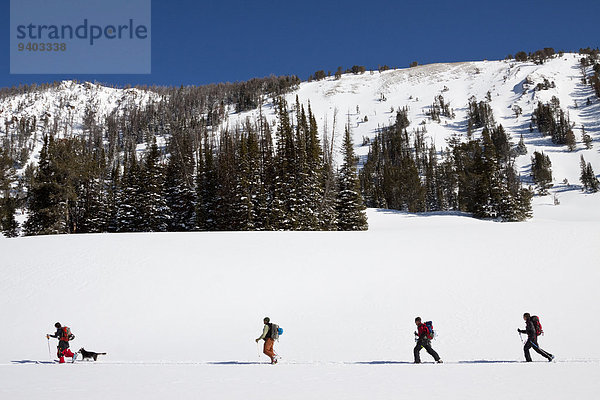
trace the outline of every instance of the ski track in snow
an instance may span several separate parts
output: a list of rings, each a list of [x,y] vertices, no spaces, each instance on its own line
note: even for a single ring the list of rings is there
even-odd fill
[[[405,366],[393,365],[261,365],[223,366],[189,365],[111,365],[97,364],[70,366],[48,366],[28,365],[16,367],[0,366],[1,379],[6,380],[0,388],[1,397],[14,399],[55,398],[65,396],[82,396],[88,399],[162,399],[166,398],[187,399],[205,398],[214,399],[263,399],[266,393],[283,399],[311,399],[315,398],[354,399],[426,398],[431,399],[505,399],[510,398],[547,399],[562,399],[572,396],[594,398],[600,388],[598,378],[598,364],[536,364],[434,365]],[[29,378],[26,383],[22,380],[25,375]]]

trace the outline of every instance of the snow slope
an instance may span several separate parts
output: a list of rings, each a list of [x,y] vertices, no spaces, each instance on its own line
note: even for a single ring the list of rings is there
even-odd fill
[[[375,71],[357,75],[345,74],[338,81],[331,77],[321,81],[302,83],[299,89],[286,96],[291,109],[297,96],[301,104],[310,104],[321,129],[339,145],[346,123],[349,118],[357,153],[364,158],[368,154],[369,146],[362,146],[363,138],[373,138],[379,129],[394,122],[397,109],[409,107],[410,130],[425,126],[429,140],[434,142],[439,150],[446,147],[446,139],[454,135],[466,137],[469,99],[472,95],[479,101],[485,101],[489,90],[491,98],[490,104],[497,124],[502,124],[516,145],[522,133],[529,154],[517,158],[516,164],[524,182],[530,183],[531,157],[534,151],[544,151],[551,159],[555,188],[550,192],[560,200],[565,192],[579,190],[580,162],[581,154],[600,174],[600,102],[589,85],[584,85],[579,65],[580,55],[568,53],[537,66],[532,62],[516,62],[512,60],[434,64],[381,72]],[[553,145],[550,137],[542,137],[536,128],[529,132],[531,116],[539,101],[548,103],[554,95],[559,99],[561,108],[566,112],[574,125],[577,147],[575,151],[568,152],[566,146]],[[426,113],[434,102],[434,97],[441,94],[455,112],[455,119],[442,118],[440,123],[434,122]],[[247,118],[256,119],[260,111],[255,110],[239,114],[231,113],[224,126],[235,126]],[[586,150],[582,143],[582,126],[594,141],[593,149]],[[262,112],[275,124],[276,116],[271,103],[265,103]],[[543,83],[545,78],[556,87],[545,90],[535,90],[538,83]],[[512,106],[520,106],[523,114],[516,119]],[[591,104],[586,105],[589,97]]]
[[[40,88],[36,91],[29,93],[10,96],[0,100],[0,138],[6,137],[8,128],[14,136],[17,128],[17,121],[24,119],[32,121],[34,117],[37,123],[35,132],[25,145],[33,150],[28,161],[36,163],[43,144],[43,136],[49,132],[56,122],[58,137],[84,135],[84,120],[87,108],[94,112],[95,124],[101,125],[105,124],[105,118],[112,114],[119,116],[129,108],[133,106],[143,106],[153,102],[159,101],[160,96],[153,92],[134,88],[124,89],[107,87],[96,83],[71,81],[63,81],[57,86],[44,89]],[[48,120],[47,124],[43,123],[44,119]]]
[[[1,120],[16,118],[29,118],[36,117],[38,122],[38,130],[43,128],[42,118],[48,117],[50,126],[56,118],[59,122],[59,128],[62,128],[64,124],[73,125],[73,131],[67,128],[67,134],[81,134],[86,107],[90,108],[95,114],[97,123],[103,123],[105,118],[113,112],[119,115],[129,106],[136,105],[144,105],[152,101],[156,101],[160,98],[156,93],[135,88],[124,89],[107,87],[97,83],[70,81],[62,81],[58,86],[45,89],[40,88],[35,92],[10,96],[0,100],[0,116]],[[59,129],[59,134],[65,134],[64,129]],[[5,127],[1,126],[3,134]]]
[[[0,345],[0,398],[50,398],[62,394],[83,394],[88,398],[262,398],[267,386],[282,398],[387,398],[426,392],[429,398],[529,398],[560,399],[572,394],[594,396],[600,388],[600,346],[592,335],[600,328],[598,295],[600,243],[599,216],[573,218],[554,205],[528,223],[493,223],[456,215],[411,215],[385,210],[369,210],[369,232],[291,232],[74,235],[1,239],[0,317],[5,327]],[[70,326],[77,337],[71,347],[109,352],[96,364],[57,365],[35,364],[49,360],[46,337],[57,320]],[[539,343],[557,356],[557,363],[522,364],[522,345],[515,328],[523,326],[522,312],[539,314],[546,334]],[[432,319],[440,336],[432,343],[447,364],[410,366],[412,359],[414,316]],[[266,314],[286,330],[276,348],[283,358],[279,366],[268,366],[253,340],[259,335]],[[571,212],[581,216],[587,207],[582,205]],[[586,201],[594,196],[577,196],[573,202]]]

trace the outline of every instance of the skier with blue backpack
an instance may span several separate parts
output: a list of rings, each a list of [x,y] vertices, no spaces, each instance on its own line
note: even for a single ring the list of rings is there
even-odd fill
[[[442,363],[440,357],[436,351],[432,349],[431,344],[431,340],[434,336],[433,326],[431,320],[423,323],[420,317],[415,317],[415,323],[417,326],[417,331],[415,332],[416,340],[416,345],[414,349],[414,363],[417,364],[421,363],[420,354],[421,349],[424,348],[434,359],[436,363]]]
[[[263,349],[263,353],[268,356],[271,360],[271,364],[277,364],[277,355],[274,350],[274,344],[275,340],[278,340],[279,336],[283,333],[283,329],[276,324],[270,322],[270,317],[265,317],[263,321],[264,323],[263,331],[261,336],[255,340],[257,343],[261,340],[265,341]]]

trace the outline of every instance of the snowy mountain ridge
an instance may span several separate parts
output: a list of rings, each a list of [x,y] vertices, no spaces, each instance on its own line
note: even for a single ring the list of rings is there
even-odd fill
[[[292,112],[296,97],[305,107],[309,102],[316,117],[322,136],[327,135],[339,149],[345,123],[350,122],[357,154],[364,160],[369,150],[368,143],[382,127],[392,124],[399,109],[407,107],[411,130],[426,128],[426,138],[440,150],[446,147],[446,140],[454,135],[466,139],[469,100],[486,101],[491,107],[496,124],[502,124],[515,145],[522,136],[529,153],[516,158],[516,165],[523,181],[531,185],[531,156],[534,151],[543,151],[551,158],[554,188],[550,192],[556,196],[579,189],[580,155],[600,172],[600,102],[589,85],[582,83],[581,54],[567,53],[538,64],[513,60],[442,63],[379,72],[370,70],[362,74],[343,74],[339,80],[332,76],[319,81],[305,82],[285,96]],[[12,96],[0,100],[0,138],[7,136],[7,121],[37,117],[36,133],[29,145],[33,162],[41,146],[41,133],[49,128],[41,122],[45,116],[56,121],[59,127],[58,134],[83,134],[86,109],[93,110],[97,122],[112,113],[123,113],[130,104],[139,106],[161,101],[161,96],[153,92],[139,89],[115,89],[96,84],[65,81],[57,87],[28,94]],[[570,120],[577,142],[575,151],[553,144],[549,136],[543,137],[536,127],[530,130],[531,116],[539,101],[547,104],[554,97],[560,101],[560,105]],[[260,108],[239,113],[229,106],[223,121],[215,130],[239,128],[249,119],[254,122],[263,114],[273,125],[277,124],[276,110],[269,98]],[[429,114],[435,97],[442,95],[455,114],[454,118],[440,117],[440,122],[434,122]],[[582,143],[583,128],[592,140],[592,149],[587,149]],[[476,138],[480,129],[473,132]],[[164,143],[164,138],[159,138],[159,143]]]
[[[365,138],[373,138],[381,127],[390,125],[395,121],[396,111],[404,106],[409,108],[410,129],[425,127],[429,138],[440,149],[446,146],[445,140],[454,135],[466,137],[469,99],[473,96],[478,101],[489,100],[496,124],[502,124],[516,145],[522,133],[529,154],[516,159],[522,177],[529,176],[530,158],[533,151],[545,151],[552,160],[556,186],[565,180],[576,185],[579,178],[579,158],[581,154],[600,170],[600,103],[590,86],[581,83],[580,54],[566,54],[559,58],[552,59],[541,65],[511,60],[434,64],[381,72],[367,72],[361,75],[345,74],[338,80],[331,76],[322,81],[302,83],[299,89],[287,95],[288,104],[294,104],[296,95],[302,104],[310,103],[322,130],[327,124],[329,137],[335,132],[336,143],[341,138],[346,121],[349,117],[358,155],[366,156],[369,146],[361,146]],[[532,133],[529,128],[532,114],[539,102],[548,103],[553,97],[559,98],[561,106],[569,116],[577,139],[577,146],[574,152],[568,152],[565,146],[554,145],[549,137],[542,137],[535,126]],[[436,96],[440,94],[456,113],[453,119],[441,116],[439,124],[427,115]],[[232,114],[226,124],[231,126],[248,117],[257,117],[258,110],[240,114]],[[581,141],[582,126],[593,140],[594,147],[587,151]],[[536,90],[537,84],[544,84],[545,79],[552,86],[544,90]],[[521,115],[516,117],[513,107],[521,107]],[[275,122],[275,113],[266,113]],[[264,109],[273,110],[267,102]]]
[[[24,143],[20,143],[19,152],[23,147],[28,150],[27,155],[21,157],[21,171],[29,162],[36,164],[43,142],[43,136],[51,133],[57,138],[86,135],[86,124],[100,127],[105,131],[105,122],[108,115],[121,116],[131,107],[142,107],[154,101],[158,101],[160,96],[151,91],[134,88],[123,89],[104,86],[96,83],[71,81],[63,81],[56,85],[35,88],[29,92],[14,95],[10,95],[0,99],[0,140],[3,144],[7,142],[13,146],[19,132],[23,130],[30,130],[28,137]]]
[[[152,100],[158,100],[158,95],[150,91],[133,88],[124,89],[118,88],[113,88],[96,83],[71,81],[62,81],[58,86],[38,89],[30,93],[18,94],[0,100],[0,119],[5,120],[36,117],[39,123],[46,116],[52,119],[57,118],[61,120],[68,117],[73,124],[74,133],[80,132],[83,125],[84,114],[87,106],[96,114],[97,119],[101,120],[114,112],[122,112],[129,104],[143,105],[148,103]],[[5,135],[4,125],[0,131]]]

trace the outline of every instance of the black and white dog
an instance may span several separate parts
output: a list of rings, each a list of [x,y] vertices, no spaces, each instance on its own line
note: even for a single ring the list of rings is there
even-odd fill
[[[106,353],[99,353],[88,351],[87,351],[83,348],[82,348],[77,352],[80,353],[82,356],[82,360],[86,360],[86,359],[90,360],[93,359],[93,361],[97,361],[98,354],[99,355],[106,355]]]

